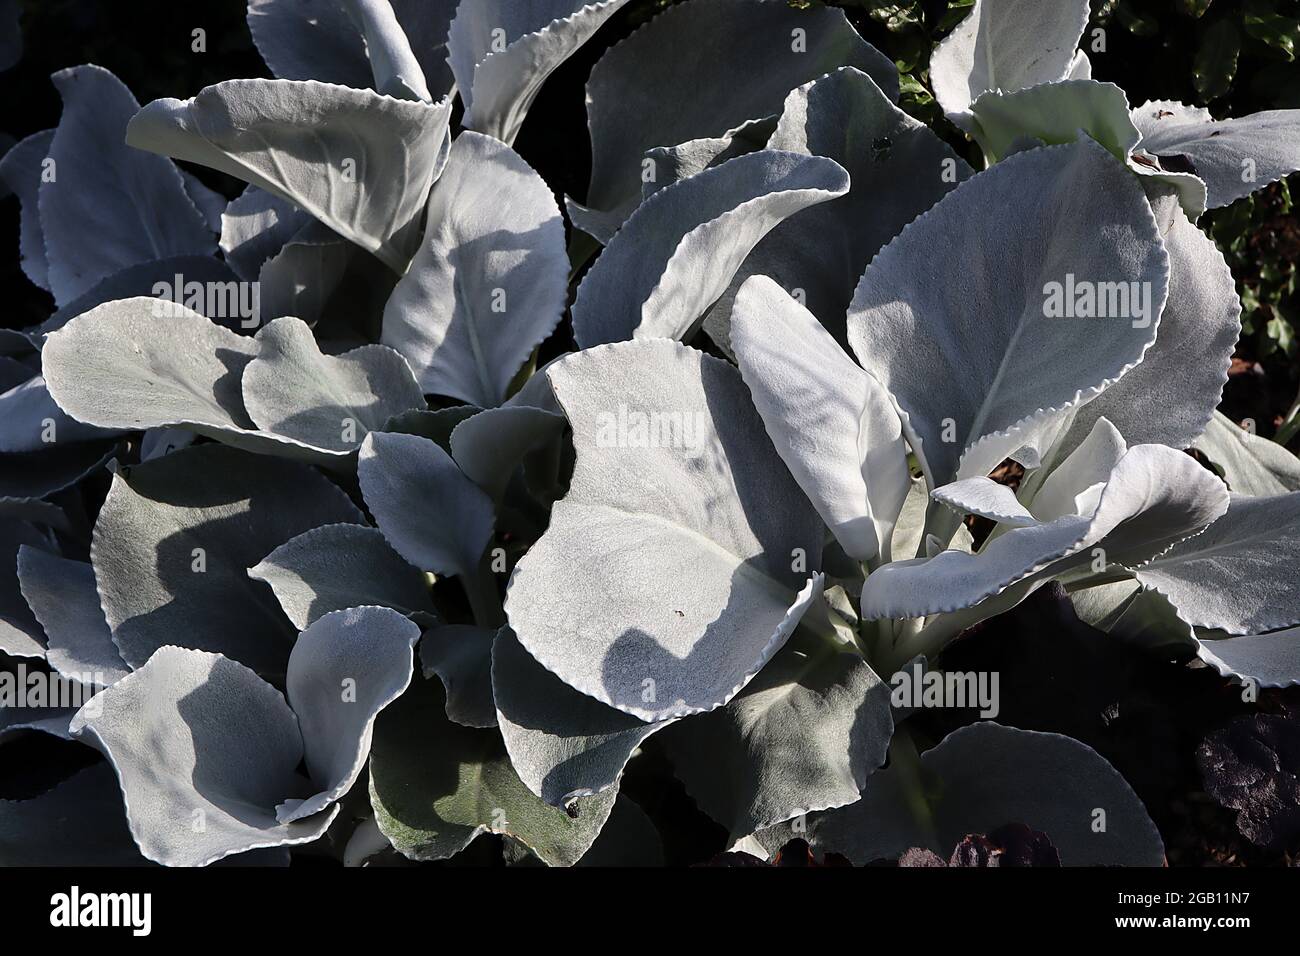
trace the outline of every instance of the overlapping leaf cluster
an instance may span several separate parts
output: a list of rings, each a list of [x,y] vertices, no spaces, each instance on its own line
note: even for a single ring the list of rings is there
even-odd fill
[[[1227,121],[1175,101],[1133,105],[1080,51],[1087,1],[977,0],[928,61],[934,100],[985,154],[979,172],[899,105],[899,71],[834,9],[779,0],[690,0],[667,8],[605,51],[586,84],[593,167],[587,196],[564,203],[511,147],[540,88],[628,0],[249,0],[249,28],[275,79],[237,79],[142,107],[110,72],[88,65],[54,75],[65,106],[58,128],[21,141],[0,162],[0,176],[21,197],[23,268],[58,306],[41,326],[0,337],[0,528],[10,572],[0,580],[0,651],[98,693],[80,708],[5,708],[0,731],[36,730],[98,748],[106,759],[31,799],[0,804],[0,861],[285,862],[287,847],[332,845],[349,864],[396,851],[409,860],[446,860],[486,832],[551,865],[655,859],[653,827],[619,789],[627,764],[651,738],[695,802],[743,850],[767,857],[795,835],[858,862],[967,845],[968,834],[1029,833],[1062,864],[1160,863],[1162,838],[1124,777],[1082,742],[983,721],[919,752],[889,678],[910,664],[939,670],[949,641],[1056,580],[1069,590],[1079,615],[1117,640],[1186,647],[1227,678],[1269,688],[1300,684],[1300,465],[1216,413],[1242,312],[1226,262],[1197,219],[1300,168],[1300,111],[1275,111]],[[218,169],[249,184],[228,204],[171,160]],[[539,346],[571,330],[577,349],[538,369]],[[1025,472],[1016,489],[987,477],[1009,459]],[[1097,290],[1051,307],[1052,288]],[[992,527],[976,546],[964,517]]]

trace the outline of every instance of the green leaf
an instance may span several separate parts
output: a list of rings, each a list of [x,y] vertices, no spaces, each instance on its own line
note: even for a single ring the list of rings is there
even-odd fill
[[[1236,74],[1241,39],[1236,23],[1223,18],[1214,24],[1203,35],[1193,63],[1193,81],[1198,92],[1204,100],[1211,101],[1226,94]]]
[[[911,4],[898,4],[876,5],[872,4],[869,9],[868,16],[892,32],[900,32],[920,25],[915,11],[911,9]]]
[[[1280,52],[1287,61],[1294,61],[1296,39],[1300,34],[1300,21],[1280,15],[1273,11],[1270,5],[1258,2],[1248,2],[1245,9],[1244,24],[1246,33]]]
[[[1207,10],[1214,0],[1178,0],[1178,6],[1181,12],[1188,16],[1199,19]]]
[[[916,31],[903,34],[897,38],[893,49],[895,63],[901,73],[906,73],[914,70],[923,65],[930,52],[931,44],[928,38],[922,32]]]
[[[1291,323],[1281,316],[1275,314],[1266,327],[1267,334],[1287,356],[1294,356],[1297,347],[1294,330]]]
[[[1253,197],[1246,197],[1215,214],[1211,227],[1214,238],[1221,245],[1229,245],[1236,239],[1244,235],[1251,226],[1252,214],[1255,201]]]
[[[937,26],[937,33],[945,33],[949,31],[965,18],[976,0],[950,0],[947,11],[942,15]]]
[[[928,97],[928,93],[925,88],[918,79],[909,73],[900,75],[900,96],[924,96]]]
[[[590,847],[610,814],[617,791],[576,802],[576,817],[546,804],[527,789],[511,766],[498,730],[466,728],[446,718],[441,681],[417,679],[405,695],[381,714],[375,726],[370,765],[370,794],[379,828],[401,854],[417,861],[445,859],[465,848],[480,833],[491,832],[509,836],[525,844],[549,865],[573,865]]]
[[[1156,35],[1160,29],[1158,21],[1149,14],[1136,10],[1128,0],[1122,0],[1116,12],[1119,22],[1132,34],[1142,37],[1148,37]]]

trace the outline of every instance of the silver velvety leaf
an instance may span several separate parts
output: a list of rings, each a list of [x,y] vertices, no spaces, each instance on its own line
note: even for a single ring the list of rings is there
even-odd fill
[[[492,535],[495,517],[491,499],[462,473],[453,460],[436,442],[418,436],[386,432],[372,432],[362,445],[358,463],[358,477],[366,504],[387,541],[402,557],[421,570],[464,577],[473,575]]]
[[[172,256],[215,254],[215,238],[186,190],[179,170],[169,160],[133,149],[124,142],[124,131],[140,106],[127,88],[112,73],[97,66],[82,66],[56,72],[52,79],[64,102],[64,111],[48,152],[56,173],[42,179],[39,191],[40,218],[49,268],[50,287],[58,304],[64,304],[107,276],[138,263]]]
[[[248,571],[249,576],[270,586],[289,620],[301,631],[330,611],[365,605],[389,606],[405,614],[434,612],[426,578],[390,547],[378,529],[347,523],[325,525],[305,532],[283,543]]]
[[[258,352],[245,368],[241,379],[244,408],[259,429],[332,451],[355,451],[370,431],[382,428],[389,419],[408,410],[427,407],[421,389],[405,359],[394,350],[379,344],[364,345],[340,355],[323,355],[309,326],[295,318],[278,318],[257,331]]]
[[[1141,149],[1159,157],[1176,157],[1190,163],[1195,174],[1207,183],[1209,208],[1218,208],[1248,195],[1300,169],[1300,110],[1273,110],[1217,121],[1204,109],[1186,106],[1175,101],[1150,101],[1133,110],[1133,120],[1143,135]]]
[[[269,589],[247,576],[247,570],[294,536],[322,525],[342,522],[361,523],[362,515],[340,489],[306,466],[210,444],[185,449],[116,474],[95,526],[91,556],[106,618],[121,655],[133,668],[142,665],[159,646],[174,644],[217,651],[270,675],[283,674],[294,634]]]
[[[445,171],[430,193],[425,237],[407,274],[398,282],[384,310],[382,341],[408,358],[425,392],[444,395],[486,408],[504,403],[508,385],[537,345],[551,333],[564,314],[568,261],[565,254],[563,220],[548,186],[514,151],[492,138],[468,131],[455,140]]]
[[[844,318],[856,286],[871,258],[909,223],[973,173],[967,163],[927,127],[896,107],[870,76],[853,67],[845,67],[791,91],[766,148],[826,157],[839,163],[850,175],[850,190],[843,196],[799,212],[777,226],[755,247],[703,323],[711,339],[727,350],[734,299],[744,281],[752,275],[768,275],[797,298],[843,345],[847,345]]]
[[[552,806],[563,807],[578,798],[607,791],[616,786],[629,759],[644,740],[673,722],[673,718],[647,723],[577,691],[540,665],[506,627],[498,633],[492,649],[492,688],[498,722],[513,766],[530,790]]]
[[[404,272],[416,239],[414,228],[443,157],[451,106],[449,99],[430,104],[312,81],[248,79],[228,81],[207,87],[191,100],[161,99],[147,105],[129,123],[126,140],[131,146],[212,167],[272,192],[305,210],[335,231],[378,256],[398,274]]]
[[[539,662],[577,690],[648,722],[713,709],[733,698],[787,639],[820,588],[821,523],[774,451],[740,376],[732,366],[662,338],[603,346],[566,357],[547,369],[552,387],[572,426],[577,460],[568,495],[554,506],[548,531],[515,567],[505,604],[509,621],[520,642]]]
[[[848,317],[850,342],[865,370],[888,389],[902,414],[904,431],[933,488],[959,478],[984,475],[1034,438],[1035,430],[1100,392],[1137,364],[1153,342],[1168,286],[1169,264],[1149,204],[1126,167],[1091,140],[1018,153],[962,184],[909,226],[874,258],[859,284]]]
[[[882,387],[860,369],[812,315],[766,276],[756,276],[747,281],[737,297],[733,316],[732,343],[742,375],[776,450],[847,554],[859,561],[889,560],[892,531],[911,484],[899,418]]]
[[[318,619],[298,636],[289,659],[286,677],[286,695],[303,737],[305,769],[320,792],[305,799],[291,798],[275,808],[280,823],[293,823],[326,809],[351,789],[369,756],[374,721],[381,710],[400,696],[412,679],[414,645],[421,635],[419,627],[393,609],[364,606],[331,612]]]
[[[1114,865],[1159,866],[1165,861],[1162,839],[1142,802],[1121,775],[1105,759],[1081,742],[1058,734],[1034,732],[983,722],[958,729],[921,756],[915,778],[909,781],[902,770],[892,767],[874,774],[861,801],[810,819],[805,837],[819,849],[844,854],[857,864],[896,857],[909,847],[923,847],[946,854],[968,833],[984,833],[1009,823],[1021,823],[1048,835],[1066,866]],[[775,849],[790,828],[780,828],[758,836],[763,844]]]
[[[448,59],[465,105],[464,127],[489,135],[508,144],[513,142],[529,109],[547,77],[628,0],[461,0],[448,31]]]
[[[1268,497],[1234,496],[1226,514],[1203,533],[1177,545],[1136,570],[1139,581],[1167,596],[1181,619],[1194,626],[1219,629],[1233,635],[1249,635],[1294,626],[1300,621],[1300,492]]]
[[[828,637],[799,632],[742,692],[723,708],[675,725],[662,738],[676,773],[700,807],[737,837],[805,813],[855,803],[872,773],[883,764],[894,726],[889,685],[881,680],[853,646]]]
[[[46,660],[63,677],[91,686],[109,686],[126,675],[127,667],[117,650],[100,604],[93,568],[89,563],[68,559],[25,545],[18,552],[18,575],[23,595],[45,632],[47,645]]]
[[[736,158],[657,191],[636,209],[581,281],[572,309],[575,338],[582,347],[646,337],[683,338],[694,329],[710,305],[725,291],[737,269],[762,238],[786,218],[806,208],[846,194],[850,179],[843,168],[831,159],[765,149]]]
[[[216,654],[170,646],[159,649],[148,663],[87,702],[72,721],[72,733],[106,753],[119,777],[131,832],[143,856],[169,866],[203,866],[234,853],[256,848],[300,844],[318,839],[337,813],[337,808],[286,825],[278,822],[273,808],[288,797],[311,794],[312,784],[296,771],[303,757],[303,741],[295,716],[281,694],[246,667]]]
[[[983,92],[993,90],[1009,92],[1065,79],[1077,70],[1076,50],[1090,13],[1088,0],[1055,0],[1049,4],[1033,0],[976,0],[968,16],[936,47],[931,57],[930,70],[935,96],[951,120],[968,129],[970,104]]]
[[[606,244],[641,200],[641,161],[649,149],[720,135],[749,121],[777,114],[790,90],[842,66],[853,66],[867,73],[892,101],[898,97],[898,70],[888,58],[858,36],[841,11],[819,6],[794,10],[783,0],[691,0],[668,8],[606,53],[592,71],[587,87],[588,122],[592,141],[592,175],[585,205],[568,201],[569,216],[576,226]]]

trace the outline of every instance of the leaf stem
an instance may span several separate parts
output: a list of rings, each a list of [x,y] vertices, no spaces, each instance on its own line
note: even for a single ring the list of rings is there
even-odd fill
[[[910,812],[924,833],[928,846],[938,846],[938,834],[929,802],[926,795],[919,753],[911,733],[904,727],[896,727],[889,746],[889,761],[891,769],[897,774]]]
[[[490,551],[483,556],[475,573],[460,576],[460,580],[472,612],[475,624],[480,627],[496,630],[506,622],[501,598],[491,566]]]
[[[973,606],[931,616],[918,628],[902,632],[890,660],[892,674],[918,655],[923,655],[931,662],[954,639],[969,627],[1010,609],[1024,600],[1041,581],[1034,578],[1029,578],[1011,586],[1000,593],[984,600]]]
[[[933,535],[944,548],[948,547],[962,522],[962,517],[956,511],[940,502],[931,499],[927,505],[927,514],[915,557],[922,559],[927,558],[927,544],[929,537]]]
[[[570,266],[568,280],[571,284],[574,279],[583,268],[602,248],[601,243],[581,230],[575,227],[571,237],[568,249],[568,255]]]
[[[1279,445],[1286,446],[1300,430],[1300,392],[1284,417],[1283,421],[1275,433],[1274,440]]]

